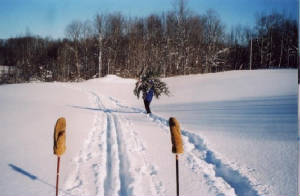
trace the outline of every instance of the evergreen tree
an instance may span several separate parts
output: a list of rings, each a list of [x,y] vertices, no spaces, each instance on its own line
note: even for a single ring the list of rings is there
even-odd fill
[[[155,70],[151,69],[147,68],[146,71],[142,70],[139,76],[139,81],[136,82],[136,85],[134,90],[134,94],[138,99],[140,96],[141,91],[143,94],[143,100],[145,97],[147,92],[153,87],[155,97],[158,98],[163,94],[168,95],[170,94],[170,92],[168,88],[166,83],[161,81],[159,77],[159,73],[154,71]]]

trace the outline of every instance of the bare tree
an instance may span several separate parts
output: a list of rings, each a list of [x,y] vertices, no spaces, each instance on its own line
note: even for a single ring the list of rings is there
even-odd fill
[[[205,57],[206,61],[205,64],[206,68],[206,72],[212,72],[212,65],[216,66],[216,62],[213,60],[216,59],[217,52],[221,50],[220,45],[221,47],[222,43],[224,36],[224,26],[216,12],[212,10],[208,10],[206,14],[204,16],[204,25],[205,45],[206,45],[205,49],[206,53]]]
[[[91,55],[92,53],[90,49],[92,47],[93,41],[94,31],[92,23],[90,20],[87,20],[82,23],[81,34],[82,39],[79,41],[81,42],[80,44],[82,47],[82,53],[84,69],[85,78],[88,78],[90,74],[90,65],[88,65],[92,62],[90,60],[92,55]]]
[[[73,21],[67,26],[65,32],[66,30],[66,36],[73,41],[74,45],[72,46],[70,45],[69,47],[72,52],[74,52],[75,58],[75,64],[77,71],[77,75],[80,79],[80,70],[79,53],[80,42],[82,34],[82,28],[83,24],[79,21]]]
[[[187,68],[189,63],[188,61],[188,57],[190,50],[190,48],[188,44],[187,45],[188,40],[187,33],[187,22],[189,14],[190,11],[187,8],[186,4],[186,0],[178,0],[178,3],[176,8],[177,20],[177,31],[176,29],[177,35],[177,40],[178,46],[177,45],[178,55],[178,60],[176,64],[177,69],[179,69],[180,64],[182,68],[182,72],[185,76],[186,72],[186,68]]]
[[[102,77],[103,61],[102,62],[103,47],[104,29],[104,24],[105,20],[104,15],[101,15],[97,14],[95,20],[95,25],[97,33],[98,47],[98,77]]]
[[[124,18],[120,13],[114,13],[116,14],[111,14],[107,16],[106,24],[105,29],[106,42],[107,52],[107,69],[106,74],[110,74],[114,72],[118,66],[122,64],[121,62],[125,60],[123,59],[125,50],[122,50],[123,44],[123,38]]]

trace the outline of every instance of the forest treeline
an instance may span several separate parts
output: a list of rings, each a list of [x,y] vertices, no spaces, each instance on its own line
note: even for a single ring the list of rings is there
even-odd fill
[[[163,77],[177,75],[216,72],[230,70],[276,68],[297,68],[299,64],[298,47],[298,26],[297,21],[279,13],[260,14],[255,17],[256,21],[253,28],[240,25],[233,27],[228,33],[219,15],[212,9],[201,15],[193,13],[187,9],[184,0],[180,0],[176,9],[159,15],[153,14],[146,17],[134,18],[126,17],[120,13],[106,14],[97,14],[93,19],[85,21],[73,21],[66,27],[65,32],[66,37],[62,39],[43,38],[29,34],[0,41],[0,65],[10,66],[12,71],[1,76],[1,83],[12,83],[28,81],[35,79],[46,81],[64,81],[102,77],[108,74],[115,74],[124,77],[137,77],[140,71],[146,67],[154,70]]]

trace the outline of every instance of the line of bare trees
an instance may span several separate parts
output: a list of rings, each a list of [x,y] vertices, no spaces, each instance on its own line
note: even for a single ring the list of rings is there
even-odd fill
[[[299,63],[298,34],[298,25],[296,21],[280,13],[262,14],[256,17],[256,24],[254,28],[244,27],[240,25],[232,28],[230,32],[225,32],[225,27],[217,13],[211,10],[202,15],[196,15],[188,10],[183,0],[179,0],[175,9],[167,13],[140,18],[128,18],[119,13],[103,15],[98,13],[93,20],[71,22],[66,28],[66,38],[56,40],[30,35],[0,41],[0,65],[16,66],[16,71],[5,77],[1,82],[21,82],[36,79],[48,81],[58,80],[62,81],[100,77],[109,74],[115,74],[125,77],[135,77],[144,66],[152,69],[164,76],[180,75],[184,74],[216,72],[228,70],[247,69],[274,68],[298,67]]]

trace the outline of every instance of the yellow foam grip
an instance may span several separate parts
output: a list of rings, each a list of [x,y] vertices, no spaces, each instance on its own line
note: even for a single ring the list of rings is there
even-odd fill
[[[65,152],[66,148],[66,119],[63,117],[62,117],[57,120],[54,130],[54,144],[53,151],[54,149],[54,154],[58,156],[62,155]]]
[[[172,152],[178,154],[182,153],[184,152],[182,139],[181,136],[181,132],[179,122],[173,117],[172,116],[169,120],[170,131],[171,133],[172,148]]]

